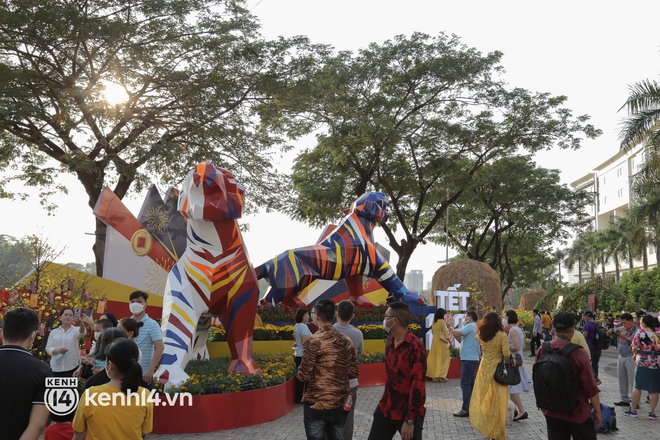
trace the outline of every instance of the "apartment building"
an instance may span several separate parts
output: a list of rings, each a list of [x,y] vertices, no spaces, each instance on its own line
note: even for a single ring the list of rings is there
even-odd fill
[[[423,279],[423,274],[422,270],[412,270],[406,273],[404,281],[404,285],[411,291],[422,292],[424,286]]]
[[[630,190],[631,178],[641,168],[645,158],[645,150],[641,144],[627,151],[620,151],[571,184],[574,189],[583,189],[594,194],[592,205],[586,209],[591,216],[594,228],[598,230],[606,228],[612,217],[623,215],[623,211],[627,208],[630,200]],[[651,246],[648,250],[649,266],[656,266],[655,249]],[[569,283],[577,283],[579,279],[576,267],[569,275]],[[606,277],[614,277],[615,271],[614,263],[610,263],[606,268]],[[582,271],[583,282],[591,278],[590,268],[583,266]],[[622,274],[628,270],[628,264],[624,264],[620,269]],[[642,261],[634,261],[634,268],[642,267]],[[601,273],[600,267],[595,269],[597,275]]]

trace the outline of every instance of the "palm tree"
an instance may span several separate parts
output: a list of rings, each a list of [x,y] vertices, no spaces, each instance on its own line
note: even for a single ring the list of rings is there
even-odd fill
[[[643,262],[644,271],[648,269],[648,261],[647,248],[649,241],[649,237],[646,232],[644,224],[628,210],[623,217],[619,217],[618,224],[623,236],[623,240],[627,248],[626,253],[629,260],[629,268],[633,270],[634,264],[634,259],[641,258]]]
[[[629,96],[625,103],[620,110],[626,108],[628,112],[628,116],[624,121],[619,136],[621,143],[621,149],[628,149],[642,142],[654,149],[660,145],[660,84],[653,80],[644,80],[640,82],[629,86],[630,92]]]
[[[633,205],[630,211],[630,215],[637,219],[647,232],[648,238],[647,242],[651,242],[655,245],[656,259],[656,264],[660,263],[660,251],[659,247],[660,243],[660,194],[648,194],[643,201],[643,202]]]
[[[626,237],[620,224],[622,218],[615,216],[610,219],[609,225],[604,230],[604,238],[607,248],[607,250],[613,259],[615,267],[615,281],[620,281],[621,278],[620,273],[620,258],[628,259],[628,245],[626,241]]]
[[[558,279],[560,285],[562,282],[561,266],[562,262],[566,257],[568,253],[568,249],[558,249],[553,252],[553,257],[557,263],[558,265]]]
[[[565,264],[568,270],[572,271],[576,264],[578,269],[578,284],[582,285],[583,280],[582,277],[582,271],[583,263],[585,260],[586,246],[583,240],[579,237],[578,237],[567,251],[567,255],[565,260]]]

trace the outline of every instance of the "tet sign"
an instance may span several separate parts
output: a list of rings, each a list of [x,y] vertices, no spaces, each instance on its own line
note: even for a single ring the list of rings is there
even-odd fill
[[[447,311],[452,311],[467,310],[467,300],[469,296],[469,292],[460,292],[456,289],[461,286],[458,284],[448,288],[447,291],[435,291],[434,294],[436,297],[436,303],[438,308],[443,308]]]

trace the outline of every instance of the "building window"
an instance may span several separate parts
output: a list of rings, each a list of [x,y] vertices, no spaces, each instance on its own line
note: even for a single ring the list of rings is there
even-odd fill
[[[618,196],[619,198],[623,197],[623,188],[622,188],[618,190]]]
[[[607,196],[604,196],[603,204],[606,205],[607,203]]]
[[[617,177],[620,177],[622,174],[622,167],[619,167],[617,170]]]
[[[605,185],[606,183],[606,177],[603,177],[602,184]]]

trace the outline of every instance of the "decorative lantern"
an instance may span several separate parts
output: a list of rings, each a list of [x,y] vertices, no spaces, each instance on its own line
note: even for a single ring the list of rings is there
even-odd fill
[[[103,314],[105,313],[106,305],[107,301],[105,297],[103,298],[101,298],[98,303],[96,313],[99,314]]]

